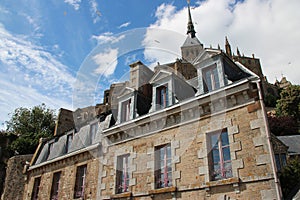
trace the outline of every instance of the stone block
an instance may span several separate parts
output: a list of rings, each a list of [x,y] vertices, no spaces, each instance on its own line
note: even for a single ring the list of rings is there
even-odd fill
[[[237,125],[233,126],[227,127],[228,134],[231,135],[239,133],[239,127]]]
[[[101,190],[105,190],[106,188],[106,184],[105,183],[101,183]]]
[[[136,178],[133,178],[129,180],[129,185],[131,186],[136,185]]]
[[[174,157],[173,155],[173,162],[176,163],[180,163],[180,156],[175,155]]]
[[[181,171],[174,171],[174,174],[173,175],[174,179],[180,179],[181,177]]]
[[[261,165],[265,164],[270,163],[270,155],[266,154],[262,154],[264,155],[257,155],[256,158],[256,165]]]
[[[261,197],[261,199],[268,200],[272,200],[277,199],[276,194],[276,193],[275,189],[271,189],[273,190],[264,190],[260,191],[262,199]]]
[[[205,175],[209,174],[209,171],[208,166],[202,166],[198,168],[199,170],[199,175]]]
[[[154,153],[154,151],[153,147],[149,147],[151,148],[147,148],[147,155],[150,155]]]
[[[238,151],[242,150],[242,148],[241,141],[236,141],[238,142],[231,143],[230,146],[230,150],[233,151]]]
[[[244,164],[243,159],[235,159],[237,160],[232,160],[232,168],[235,169],[240,169],[244,168]]]
[[[180,141],[172,141],[172,144],[171,144],[174,149],[176,149],[180,147]]]
[[[256,147],[261,146],[265,144],[266,144],[267,140],[267,138],[262,136],[261,137],[257,137],[253,138],[253,143],[255,146]]]
[[[154,161],[148,161],[147,164],[147,169],[154,169]]]
[[[250,121],[250,128],[253,130],[259,128],[263,126],[263,122],[262,118],[261,118],[254,120]]]
[[[201,159],[207,156],[206,150],[204,148],[200,148],[202,149],[198,150],[197,155],[198,153],[198,158]]]
[[[107,175],[107,171],[102,171],[102,177],[106,177]]]

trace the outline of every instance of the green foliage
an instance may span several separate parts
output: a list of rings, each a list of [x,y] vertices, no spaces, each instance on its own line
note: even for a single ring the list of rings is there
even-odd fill
[[[298,85],[291,85],[285,89],[281,91],[279,100],[277,100],[276,108],[276,112],[277,116],[291,116],[298,120],[300,120],[300,86]]]
[[[290,135],[297,135],[298,133],[298,124],[296,119],[290,116],[268,116],[268,120],[270,129],[273,134],[277,136]]]
[[[267,94],[264,100],[265,105],[268,107],[275,107],[276,105],[276,99],[277,101],[276,97],[271,94]]]
[[[45,104],[41,104],[43,105],[36,106],[30,109],[26,108],[18,108],[12,113],[11,118],[7,123],[7,135],[16,135],[18,138],[11,143],[11,149],[19,154],[30,154],[34,152],[39,142],[39,138],[49,138],[53,136],[55,125],[55,115],[53,110],[46,108]]]
[[[287,166],[285,166],[281,172],[280,177],[280,181],[283,194],[284,197],[287,197],[294,188],[298,184],[300,183],[300,160],[299,158],[297,159],[292,159],[289,161]]]

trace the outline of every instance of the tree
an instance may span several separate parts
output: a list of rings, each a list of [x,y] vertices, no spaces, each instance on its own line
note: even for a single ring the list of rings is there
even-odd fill
[[[284,167],[279,176],[283,195],[286,199],[290,199],[288,198],[286,198],[292,191],[296,185],[297,186],[299,187],[300,181],[300,159],[298,158],[296,158],[294,159],[289,160],[288,165]]]
[[[290,116],[275,116],[269,115],[268,118],[269,126],[272,133],[277,136],[290,135],[297,135],[298,133],[298,125],[297,120]]]
[[[291,116],[295,118],[295,119],[299,121],[300,119],[300,86],[298,85],[291,85],[284,89],[282,90],[280,94],[280,98],[281,99],[277,100],[276,108],[276,112],[277,116]]]
[[[46,108],[45,104],[41,104],[43,105],[35,106],[30,109],[21,107],[16,109],[12,114],[10,120],[6,122],[7,124],[7,135],[15,135],[18,137],[10,145],[11,150],[12,150],[18,154],[29,154],[34,153],[37,146],[40,138],[49,138],[53,136],[55,125],[55,115],[53,110]]]

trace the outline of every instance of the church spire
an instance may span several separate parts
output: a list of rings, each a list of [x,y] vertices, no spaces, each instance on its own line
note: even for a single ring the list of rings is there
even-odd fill
[[[225,47],[226,53],[231,59],[232,56],[231,47],[228,41],[228,39],[226,35],[225,38]]]
[[[190,8],[190,0],[187,0],[188,4],[188,23],[187,27],[188,31],[187,29],[187,34],[189,34],[191,38],[194,38],[195,36],[195,32],[196,34],[192,20]]]

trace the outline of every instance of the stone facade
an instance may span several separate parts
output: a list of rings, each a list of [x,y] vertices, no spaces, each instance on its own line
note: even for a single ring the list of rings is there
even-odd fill
[[[201,199],[217,200],[222,199],[280,199],[281,195],[274,160],[273,150],[270,140],[271,136],[268,129],[258,76],[240,63],[234,61],[220,49],[205,49],[196,37],[189,9],[188,36],[182,48],[182,59],[172,64],[158,65],[153,72],[139,61],[130,65],[130,81],[113,85],[105,94],[104,103],[98,106],[97,116],[68,132],[49,141],[42,140],[27,171],[28,177],[23,199],[130,199],[139,200],[168,199],[172,200]],[[103,106],[111,107],[111,112],[99,112]],[[196,46],[190,45],[192,41],[197,41]],[[75,114],[82,116],[78,109]],[[188,60],[190,65],[184,65]]]
[[[1,200],[11,200],[9,199],[18,200],[22,200],[23,196],[24,186],[26,182],[26,176],[23,172],[24,166],[27,164],[25,163],[30,161],[32,157],[32,155],[23,155],[19,156],[15,156],[9,159],[7,165],[6,176],[4,188],[4,191],[2,195]]]

